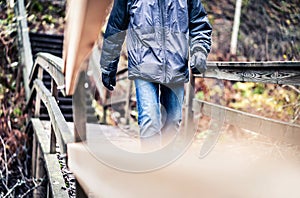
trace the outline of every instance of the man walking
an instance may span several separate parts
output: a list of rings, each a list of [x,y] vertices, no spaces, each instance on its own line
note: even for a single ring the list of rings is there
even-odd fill
[[[100,62],[102,73],[102,81],[105,87],[111,91],[113,90],[116,83],[116,74],[121,48],[127,32],[128,70],[128,79],[134,80],[136,91],[138,114],[138,122],[140,129],[140,138],[146,138],[167,131],[178,131],[182,118],[182,108],[184,97],[184,83],[188,82],[189,78],[188,60],[190,55],[190,66],[192,73],[203,73],[206,69],[206,60],[211,48],[211,36],[212,28],[207,18],[207,14],[200,0],[115,0],[105,33],[102,53]]]

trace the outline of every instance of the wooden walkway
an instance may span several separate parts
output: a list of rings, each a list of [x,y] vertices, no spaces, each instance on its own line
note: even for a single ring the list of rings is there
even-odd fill
[[[120,153],[128,151],[145,154],[145,149],[141,150],[142,144],[137,137],[127,134],[118,128],[109,126],[93,124],[88,124],[87,129],[87,142],[73,143],[68,144],[68,155],[69,167],[84,190],[89,197],[122,197],[127,198],[142,197],[176,197],[180,198],[185,197],[208,197],[212,198],[241,197],[245,198],[262,197],[282,198],[287,196],[295,198],[300,196],[300,192],[298,185],[300,181],[299,154],[294,148],[288,145],[279,145],[264,137],[256,136],[251,134],[246,137],[233,137],[230,132],[223,132],[217,145],[207,157],[200,159],[199,154],[204,139],[195,137],[192,144],[188,148],[177,160],[161,168],[155,167],[155,171],[149,170],[143,173],[134,173],[123,170],[119,170],[111,165],[115,162],[126,167],[127,165],[140,167],[147,166],[147,160],[141,160],[131,161],[127,155],[120,156]],[[111,143],[122,152],[108,151],[107,147]],[[46,130],[50,128],[50,123],[46,121],[41,122]],[[71,132],[73,129],[73,123],[68,123]]]
[[[300,73],[300,62],[208,62],[208,70],[204,75],[192,75],[186,93],[185,116],[185,127],[179,135],[168,134],[141,141],[135,132],[121,129],[117,127],[88,123],[88,108],[93,106],[87,103],[87,89],[90,85],[87,79],[92,78],[102,101],[104,115],[112,102],[125,104],[128,108],[131,101],[131,83],[128,87],[126,96],[120,100],[108,102],[106,92],[101,90],[100,73],[97,59],[97,65],[88,65],[93,69],[88,71],[81,71],[79,67],[81,58],[89,51],[95,38],[84,36],[73,43],[69,43],[72,39],[66,37],[68,53],[66,53],[67,63],[60,58],[47,53],[38,53],[33,61],[29,39],[24,0],[17,0],[16,5],[16,14],[18,21],[18,38],[20,63],[23,67],[23,75],[26,93],[26,98],[29,121],[27,131],[32,140],[32,159],[31,168],[32,176],[36,178],[48,177],[47,187],[47,197],[68,197],[64,180],[57,157],[57,146],[60,153],[66,160],[70,169],[76,177],[78,197],[120,197],[124,198],[145,197],[166,197],[251,198],[263,197],[280,198],[299,198],[300,169],[299,162],[300,129],[299,125],[273,120],[194,99],[195,78],[202,77],[227,80],[299,85]],[[194,134],[193,130],[188,130],[197,126],[193,121],[195,114],[209,117],[218,123],[217,127],[208,128],[209,133]],[[63,96],[72,95],[72,104],[73,122],[67,122],[61,108],[58,104],[59,99],[58,92]],[[73,10],[75,15],[84,18],[83,12],[104,15],[98,6],[85,10],[79,15],[74,10],[79,10],[84,7],[76,4],[77,8]],[[41,121],[42,104],[44,105],[49,121]],[[51,76],[50,89],[45,84],[44,72]],[[70,28],[68,37],[75,36],[74,32],[82,32],[79,25],[76,31]],[[84,22],[99,23],[99,18],[90,21],[87,15]],[[101,4],[101,10],[105,8],[103,2],[87,1]],[[97,36],[95,28],[92,32],[86,32]],[[85,48],[76,48],[77,44],[82,44]],[[230,130],[232,126],[239,129],[234,132]],[[124,116],[130,117],[127,109]],[[125,69],[118,72],[118,74],[125,73]],[[242,134],[236,138],[233,134]],[[34,192],[33,197],[39,197]],[[84,23],[87,27],[91,23]]]

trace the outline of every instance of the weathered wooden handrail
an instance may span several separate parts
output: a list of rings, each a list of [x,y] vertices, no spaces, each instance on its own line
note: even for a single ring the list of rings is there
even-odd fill
[[[58,92],[57,89],[63,90],[64,86],[64,77],[60,69],[62,64],[61,59],[49,54],[43,53],[39,53],[36,58],[30,77],[31,92],[26,107],[28,109],[33,106],[33,101],[35,98],[35,117],[39,117],[41,105],[41,101],[46,108],[50,119],[49,131],[43,128],[40,119],[36,118],[31,118],[33,132],[32,165],[32,172],[34,177],[40,178],[47,174],[49,179],[48,185],[51,189],[48,193],[53,197],[68,197],[67,191],[61,188],[65,186],[65,182],[60,169],[60,165],[56,155],[56,142],[59,146],[61,155],[66,157],[67,149],[67,144],[73,142],[73,136],[57,103],[57,96]],[[43,71],[46,71],[51,76],[51,92],[46,88],[42,80],[43,78]],[[47,173],[42,170],[44,166]],[[50,133],[50,139],[48,136]],[[43,159],[43,162],[39,159]]]
[[[285,84],[300,85],[300,62],[294,61],[269,61],[267,62],[208,62],[207,65],[208,70],[202,75],[195,75],[195,77],[202,77],[219,79],[226,80],[245,82],[257,82],[279,84]]]
[[[34,99],[35,99],[35,117],[39,117],[40,101],[44,103],[48,111],[52,125],[51,126],[51,151],[55,153],[55,144],[57,139],[64,154],[66,151],[67,143],[79,141],[84,141],[86,132],[85,126],[86,124],[86,109],[85,105],[86,99],[86,93],[84,90],[85,80],[79,77],[77,88],[73,96],[73,105],[74,133],[71,134],[66,124],[66,121],[58,106],[56,101],[58,97],[58,90],[60,90],[63,95],[66,96],[65,91],[65,78],[63,72],[63,60],[60,58],[50,54],[41,52],[37,54],[33,68],[30,75],[30,87],[33,87],[30,93],[29,99],[27,102],[26,109],[30,108]],[[45,87],[42,81],[44,71],[50,75],[51,81],[51,92]],[[85,75],[85,72],[82,73]]]
[[[47,174],[49,180],[47,183],[48,189],[45,195],[52,197],[69,197],[66,188],[65,183],[55,151],[56,145],[56,140],[58,141],[62,154],[66,153],[66,144],[73,141],[71,133],[56,103],[55,96],[57,93],[57,88],[63,91],[64,85],[63,76],[60,69],[52,66],[47,67],[47,64],[54,64],[58,62],[52,55],[39,54],[37,60],[34,65],[29,35],[29,29],[27,25],[27,16],[24,4],[24,0],[17,0],[15,3],[15,13],[17,21],[18,40],[19,64],[22,68],[23,77],[27,107],[31,106],[34,98],[36,95],[36,107],[40,108],[40,101],[43,101],[49,113],[52,123],[50,140],[47,136],[47,132],[41,125],[41,121],[38,119],[31,119],[27,126],[32,126],[33,133],[32,164],[32,176],[38,178],[44,177]],[[36,77],[42,80],[43,70],[46,70],[52,77],[52,94],[45,88],[40,80],[33,82]],[[33,195],[35,197],[40,197],[36,189]],[[35,115],[39,114],[39,109],[35,108]],[[47,60],[49,55],[54,62]],[[38,68],[35,71],[32,67]],[[30,90],[30,85],[32,85],[32,90]],[[47,172],[47,173],[44,172],[44,167]],[[37,76],[33,73],[37,72]]]
[[[55,134],[56,139],[60,147],[61,153],[66,154],[67,148],[67,144],[73,142],[73,137],[71,132],[65,120],[65,119],[58,106],[56,100],[52,95],[49,90],[45,87],[42,81],[38,79],[36,79],[33,86],[34,90],[39,96],[42,102],[43,102],[47,109],[50,117],[51,124],[53,128],[53,131]],[[53,141],[52,144],[54,144]]]
[[[237,110],[208,102],[200,100],[194,99],[193,102],[193,111],[196,113],[200,113],[207,116],[211,116],[215,112],[222,112],[222,115],[224,115],[224,122],[244,129],[248,130],[280,140],[295,144],[300,144],[300,125],[284,122],[268,118]]]
[[[52,125],[51,126],[51,131],[54,131],[51,134],[51,147],[52,152],[55,152],[55,144],[57,140],[64,154],[66,151],[66,144],[71,142],[78,141],[84,141],[86,132],[85,126],[86,122],[86,109],[85,105],[86,93],[84,90],[85,79],[79,78],[77,88],[73,96],[73,106],[74,128],[75,129],[74,134],[70,132],[62,113],[58,106],[56,101],[57,97],[57,91],[60,90],[65,96],[65,80],[64,75],[62,71],[63,60],[60,58],[55,56],[48,53],[37,53],[35,62],[34,66],[30,75],[30,81],[29,85],[33,87],[30,94],[29,98],[27,102],[27,110],[31,105],[33,100],[36,96],[35,112],[35,116],[39,117],[40,101],[44,103],[48,111]],[[42,81],[43,75],[43,71],[46,71],[50,75],[51,79],[51,92],[45,87]],[[82,73],[85,75],[85,72]]]
[[[230,61],[208,61],[207,63],[207,67],[228,67],[245,68],[271,68],[275,67],[280,69],[280,68],[284,67],[288,68],[295,67],[300,67],[300,62],[298,61],[260,61],[248,62]]]
[[[52,190],[49,190],[50,197],[69,197],[68,193],[65,189],[66,187],[63,175],[60,169],[60,165],[56,153],[51,153],[50,142],[47,132],[43,125],[41,120],[37,118],[31,119],[31,124],[33,131],[33,148],[32,148],[34,152],[32,158],[32,173],[36,178],[43,177],[44,172],[41,167],[43,167],[43,163],[40,158],[44,159],[47,174],[49,178],[48,187]]]
[[[190,83],[188,86],[186,97],[186,105],[185,103],[186,111],[186,127],[192,125],[192,121],[191,123],[193,113],[192,109],[194,96],[194,82],[195,78],[203,77],[204,78],[211,78],[223,80],[227,80],[245,82],[259,82],[264,83],[283,84],[287,84],[300,85],[300,62],[296,61],[278,61],[256,62],[212,62],[208,61],[207,64],[207,70],[204,74],[192,75],[190,78]],[[108,103],[106,100],[104,107],[119,103],[124,103],[128,100],[125,98],[119,99],[121,100],[116,99]],[[121,75],[128,71],[128,68],[125,68],[118,71],[116,75]],[[184,130],[188,130],[187,128]]]
[[[65,88],[64,75],[62,71],[63,70],[62,66],[63,64],[63,60],[60,58],[55,56],[48,53],[38,53],[36,56],[35,62],[32,70],[29,77],[30,82],[30,86],[32,86],[32,84],[35,78],[37,77],[38,69],[41,68],[49,74],[54,81],[57,86],[57,90],[58,88],[63,94],[65,97],[65,93],[64,88]]]
[[[27,102],[27,110],[31,105],[36,96],[35,111],[35,116],[38,117],[40,109],[40,101],[42,101],[46,107],[51,121],[52,122],[51,129],[51,152],[55,152],[56,141],[59,143],[62,153],[66,153],[66,149],[67,143],[73,142],[73,138],[69,129],[67,126],[66,121],[63,115],[60,110],[56,101],[58,92],[57,93],[58,88],[64,94],[64,76],[62,72],[62,66],[63,64],[62,59],[47,53],[38,53],[35,61],[34,66],[30,75],[30,83],[29,83],[32,88],[29,98]],[[45,87],[42,81],[43,75],[43,71],[45,71],[50,75],[51,79],[51,92]]]
[[[296,61],[285,61],[287,62],[279,61],[270,61],[266,62],[207,62],[207,71],[203,74],[191,75],[190,79],[190,83],[187,90],[185,108],[186,108],[185,121],[186,125],[185,130],[189,130],[188,127],[192,126],[193,114],[193,102],[195,94],[194,91],[195,82],[195,78],[203,77],[204,78],[210,78],[222,80],[227,80],[245,82],[259,82],[264,83],[283,84],[287,84],[300,85],[300,62]]]
[[[27,18],[26,11],[23,0],[17,0],[15,6],[15,12],[18,24],[17,26],[18,36],[19,55],[20,59],[20,65],[23,66],[23,75],[25,92],[26,100],[28,100],[30,91],[29,84],[29,74],[30,74],[33,63],[32,54],[29,36],[29,29],[27,25]]]

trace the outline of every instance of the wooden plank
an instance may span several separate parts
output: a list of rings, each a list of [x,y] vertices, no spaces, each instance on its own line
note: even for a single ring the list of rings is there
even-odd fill
[[[214,104],[204,101],[193,99],[193,112],[200,112],[206,116],[210,116],[214,112],[220,112],[220,111],[224,112],[225,118],[225,122],[245,129],[259,133],[266,136],[274,138],[274,139],[284,141],[295,144],[300,144],[300,126],[298,125],[280,121],[268,118],[263,117],[233,109],[219,105]]]
[[[36,164],[34,171],[35,171],[35,178],[42,179],[40,178],[44,178],[46,174],[45,171],[47,168],[44,163],[44,153],[49,151],[50,147],[48,146],[50,145],[49,141],[49,137],[46,136],[49,135],[49,132],[44,129],[44,127],[39,119],[34,119],[31,121],[34,133],[33,133],[36,138]],[[44,186],[42,189],[40,188],[35,189],[33,193],[33,197],[36,198],[40,197],[44,192]]]
[[[29,98],[30,91],[29,84],[29,75],[32,69],[33,62],[32,58],[31,45],[30,46],[29,32],[28,34],[29,29],[27,25],[27,17],[26,10],[24,4],[24,0],[17,0],[16,3],[15,10],[18,27],[18,35],[19,55],[21,62],[21,66],[23,66],[23,76],[25,92],[26,100],[30,99]]]
[[[283,84],[300,85],[300,71],[298,70],[290,70],[282,69],[283,70],[276,69],[278,70],[272,69],[263,69],[265,70],[259,69],[255,70],[248,68],[243,69],[237,68],[229,68],[231,69],[225,68],[208,68],[207,72],[204,74],[203,77],[235,81],[246,82],[259,82],[264,83]],[[202,76],[196,75],[196,77],[201,77]]]
[[[48,53],[41,52],[37,54],[36,57],[41,59],[41,60],[45,60],[47,62],[52,66],[54,67],[54,69],[50,71],[57,71],[62,73],[63,71],[63,59],[59,57],[53,55],[49,53]],[[37,62],[39,63],[39,59],[38,60]]]
[[[194,75],[197,77],[202,77],[220,79],[236,81],[247,82],[259,82],[266,83],[283,84],[287,84],[300,85],[300,62],[291,62],[287,61],[287,62],[278,61],[276,62],[208,62],[207,64],[208,70],[202,75]]]
[[[32,177],[35,177],[36,163],[37,147],[37,138],[34,132],[33,136],[32,147],[32,154],[31,158],[32,156],[31,165],[31,171]]]
[[[137,174],[117,169],[113,166],[109,166],[97,152],[107,153],[111,160],[116,160],[121,164],[136,163],[141,165],[149,163],[146,161],[138,160],[131,162],[126,157],[122,158],[117,152],[108,152],[102,144],[87,145],[89,143],[73,143],[68,146],[69,164],[70,169],[75,175],[84,190],[89,197],[103,197],[142,198],[165,197],[179,198],[186,197],[204,197],[213,198],[236,197],[256,197],[252,194],[258,194],[262,197],[275,197],[279,194],[284,196],[292,191],[298,195],[299,193],[299,167],[295,161],[291,160],[290,155],[298,153],[289,147],[276,147],[280,145],[266,143],[250,140],[225,138],[220,141],[211,153],[204,159],[199,159],[199,149],[203,142],[196,139],[179,158],[165,167]],[[268,190],[262,190],[262,186],[267,186]],[[278,179],[279,172],[282,179]],[[281,152],[287,148],[286,152]],[[274,188],[275,184],[279,188]]]
[[[65,81],[63,71],[62,73],[63,67],[63,60],[60,58],[55,56],[48,53],[38,53],[35,60],[34,66],[30,75],[30,84],[31,86],[36,77],[35,74],[39,67],[43,68],[46,72],[50,74],[51,78],[54,80],[56,85],[57,85],[57,89],[61,90],[64,96],[65,94],[65,89],[64,91],[65,85]]]
[[[87,68],[82,67],[82,64],[89,54],[94,45],[94,44],[97,39],[104,20],[107,14],[107,9],[112,0],[91,0],[81,1],[69,0],[67,6],[67,14],[66,21],[63,58],[64,60],[64,71],[66,79],[66,91],[68,95],[72,95],[74,93],[77,79],[81,70],[85,70]]]
[[[50,143],[50,153],[56,153],[56,145],[57,141],[56,140],[56,136],[53,128],[51,124],[51,128]],[[51,80],[51,93],[55,100],[56,102],[58,98],[58,92],[57,85],[55,83],[53,77]]]
[[[41,100],[39,96],[40,95],[36,95],[35,106],[35,114],[34,112],[35,117],[39,117],[40,116]],[[38,68],[38,72],[37,77],[38,79],[42,80],[43,76],[43,70],[42,68]],[[29,99],[31,102],[30,98]]]
[[[40,120],[41,119],[36,118],[32,118],[31,121],[33,127],[34,133],[35,134],[43,152],[44,153],[49,153],[50,151],[50,132],[46,130],[44,126]]]
[[[44,178],[45,174],[45,170],[43,158],[43,153],[41,149],[40,144],[37,144],[37,150],[36,161],[35,178],[40,179]],[[41,197],[41,196],[43,192],[44,188],[43,187],[41,188],[36,188],[33,193],[33,198],[37,198]]]
[[[69,198],[68,192],[64,189],[67,189],[65,185],[65,182],[61,171],[59,162],[57,158],[56,154],[52,154],[46,153],[44,156],[45,164],[47,168],[47,172],[49,177],[49,182],[51,190],[50,189],[51,195],[51,197],[56,198],[56,197],[65,198]]]
[[[39,119],[33,118],[32,120],[31,118],[32,125],[38,141],[39,143],[40,150],[39,152],[39,156],[42,157],[43,162],[44,160],[44,165],[46,169],[49,180],[50,189],[51,197],[69,197],[69,196],[66,190],[65,182],[63,176],[61,172],[60,165],[57,158],[56,154],[51,154],[50,151],[50,133],[49,129],[47,129]],[[41,174],[40,170],[41,166],[37,171]]]
[[[50,144],[50,149],[51,147],[50,152],[51,154],[56,153],[56,142],[57,144],[56,136],[55,132],[52,126],[51,127],[51,132],[50,137],[51,135],[50,140],[51,138]]]
[[[34,87],[39,95],[41,99],[45,105],[48,111],[52,125],[57,141],[59,144],[61,151],[62,154],[66,153],[67,149],[67,143],[73,142],[73,139],[72,134],[67,125],[65,119],[62,114],[55,99],[51,94],[47,88],[43,85],[43,82],[38,79],[34,81]]]
[[[36,178],[41,179],[39,178],[43,178],[45,174],[44,171],[43,156],[43,152],[41,148],[41,146],[38,142],[37,146],[37,150],[36,161],[37,161],[36,168],[36,172],[35,174]]]
[[[275,67],[280,68],[280,67],[289,68],[299,68],[300,70],[300,62],[298,61],[261,61],[245,62],[229,61],[231,62],[225,61],[210,61],[208,62],[207,63],[207,67],[222,67],[241,68],[271,68]]]
[[[86,91],[85,87],[86,79],[85,73],[83,70],[80,74],[76,89],[73,96],[73,107],[74,127],[74,141],[77,142],[85,141],[86,139],[86,124],[87,120],[86,113]]]

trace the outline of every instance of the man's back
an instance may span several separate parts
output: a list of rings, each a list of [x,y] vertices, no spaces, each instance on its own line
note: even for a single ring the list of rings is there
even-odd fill
[[[129,79],[141,79],[164,84],[188,82],[188,73],[189,43],[192,49],[196,45],[203,49],[206,54],[210,52],[211,38],[211,27],[206,16],[206,13],[199,0],[140,0],[136,1],[130,0],[116,0],[111,15],[105,34],[105,38],[101,61],[101,68],[104,73],[114,72],[116,71],[120,49],[124,40],[126,30],[127,32],[127,40]]]

